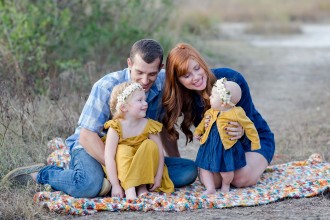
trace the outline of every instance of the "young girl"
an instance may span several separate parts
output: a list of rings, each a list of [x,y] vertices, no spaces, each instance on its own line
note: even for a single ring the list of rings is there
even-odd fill
[[[108,131],[106,138],[105,149],[105,158],[106,174],[112,185],[112,197],[118,197],[123,198],[125,194],[127,199],[135,199],[136,197],[148,192],[148,190],[152,191],[173,192],[174,186],[168,174],[167,168],[164,163],[163,147],[158,133],[162,130],[162,124],[153,120],[145,118],[148,106],[144,90],[140,84],[131,82],[125,82],[114,87],[110,100],[110,109],[113,115],[112,120],[107,121],[104,126]]]
[[[204,117],[207,115],[211,116],[208,127],[205,130],[205,117],[195,130],[194,135],[200,141],[201,145],[197,154],[196,163],[200,170],[200,177],[202,182],[206,188],[205,194],[212,194],[216,192],[215,188],[219,188],[221,182],[221,192],[228,192],[232,181],[234,177],[234,170],[240,169],[246,165],[245,152],[240,142],[236,140],[230,140],[229,135],[224,132],[224,128],[228,126],[228,122],[238,122],[244,129],[247,137],[251,140],[252,150],[256,150],[260,149],[260,142],[258,133],[253,123],[246,115],[244,110],[240,107],[235,106],[241,98],[242,93],[239,85],[232,81],[227,81],[225,77],[217,80],[212,89],[210,99],[211,108],[207,110]]]

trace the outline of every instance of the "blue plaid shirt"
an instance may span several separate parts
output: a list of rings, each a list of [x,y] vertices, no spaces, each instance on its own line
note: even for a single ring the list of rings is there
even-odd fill
[[[114,86],[123,82],[130,81],[130,73],[128,68],[120,71],[110,73],[106,75],[94,84],[80,116],[78,123],[78,127],[76,128],[75,133],[66,139],[66,143],[71,150],[77,146],[82,147],[79,144],[79,139],[81,128],[85,128],[96,133],[101,137],[105,136],[105,132],[103,128],[104,123],[112,118],[110,111],[109,104],[110,97],[112,90]],[[162,105],[162,92],[164,84],[165,78],[165,71],[162,69],[158,74],[157,78],[155,82],[148,92],[147,95],[148,111],[147,109],[146,117],[157,121],[161,121],[161,118],[164,111]]]

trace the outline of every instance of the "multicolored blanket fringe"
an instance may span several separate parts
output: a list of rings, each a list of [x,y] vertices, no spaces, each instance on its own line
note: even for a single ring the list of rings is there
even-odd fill
[[[58,191],[45,191],[36,193],[34,197],[34,201],[52,211],[76,215],[85,215],[94,213],[100,211],[142,211],[146,212],[151,210],[156,211],[181,211],[206,208],[211,209],[215,209],[238,206],[252,206],[270,203],[286,198],[298,198],[315,196],[329,190],[330,186],[330,163],[323,162],[321,156],[317,154],[313,154],[306,161],[298,161],[282,164],[269,166],[261,177],[260,181],[254,187],[240,188],[232,188],[229,193],[221,193],[220,191],[213,195],[203,196],[204,187],[197,180],[193,185],[178,189],[173,193],[169,194],[161,193],[149,193],[135,200],[130,200],[107,197],[100,197],[92,199],[82,198],[75,198]],[[48,163],[63,167],[66,167],[70,159],[68,150],[61,139],[58,138],[53,140],[49,143],[49,147],[54,151],[48,158]]]

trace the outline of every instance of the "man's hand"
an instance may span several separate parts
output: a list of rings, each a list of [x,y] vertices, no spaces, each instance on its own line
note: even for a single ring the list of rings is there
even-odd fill
[[[90,155],[99,162],[104,165],[105,164],[104,155],[105,155],[104,152],[105,146],[100,137],[99,137],[97,133],[90,131],[82,127],[80,135],[79,142],[84,148],[87,152]]]

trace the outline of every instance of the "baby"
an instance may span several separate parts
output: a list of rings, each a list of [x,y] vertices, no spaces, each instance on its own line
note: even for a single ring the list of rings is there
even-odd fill
[[[240,101],[242,93],[240,86],[236,83],[232,81],[227,81],[226,78],[222,78],[217,80],[212,89],[210,100],[211,108],[205,112],[204,118],[195,130],[194,135],[201,143],[196,159],[196,163],[200,171],[200,178],[206,189],[205,194],[212,194],[216,192],[216,188],[221,188],[221,192],[228,192],[230,188],[230,184],[234,177],[234,171],[243,167],[246,165],[245,152],[240,142],[236,140],[231,140],[229,135],[225,131],[225,126],[230,126],[227,122],[237,122],[242,126],[245,131],[246,136],[251,140],[251,149],[254,150],[260,149],[260,141],[258,133],[252,121],[247,117],[243,108],[235,106]],[[205,116],[211,116],[208,127],[205,130]]]

